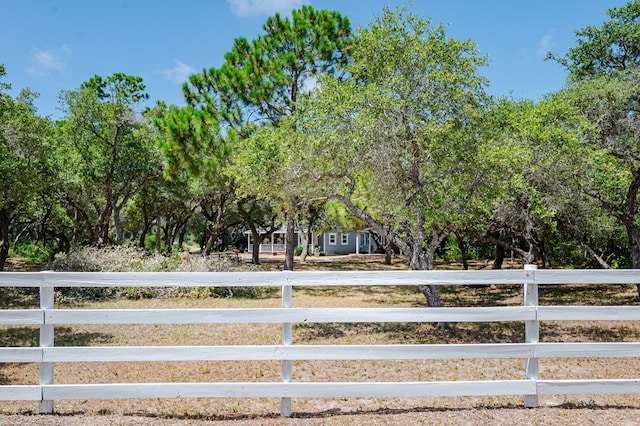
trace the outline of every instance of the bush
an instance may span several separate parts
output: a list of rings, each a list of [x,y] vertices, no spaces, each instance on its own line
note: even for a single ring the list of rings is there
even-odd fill
[[[294,251],[294,255],[296,256],[300,256],[303,250],[303,246],[301,245],[299,245],[295,247]]]
[[[259,269],[254,265],[247,265],[232,258],[228,258],[213,256],[198,256],[191,257],[189,262],[184,262],[175,270],[186,272],[231,272],[254,271]],[[180,294],[185,296],[198,298],[207,297],[227,297],[252,298],[252,299],[265,297],[271,294],[272,290],[261,287],[201,287],[199,288],[180,288]]]
[[[104,248],[88,247],[73,250],[66,254],[62,253],[55,256],[52,266],[54,271],[81,272],[128,272],[132,271],[139,272],[145,270],[145,252],[133,247],[118,246]]]
[[[174,253],[170,256],[150,255],[143,250],[132,247],[119,246],[101,248],[89,247],[73,250],[68,254],[60,254],[56,256],[52,264],[53,270],[71,272],[163,272],[167,271],[190,272],[223,272],[256,270],[255,265],[246,265],[236,260],[211,256],[204,257],[200,256],[190,257],[184,260],[181,253]],[[92,300],[112,298],[142,299],[146,298],[183,296],[200,298],[205,297],[226,297],[259,298],[271,293],[268,289],[253,287],[215,287],[193,288],[172,287],[162,288],[137,287],[115,288],[100,288],[85,287],[81,288],[60,288],[59,297],[80,300]]]

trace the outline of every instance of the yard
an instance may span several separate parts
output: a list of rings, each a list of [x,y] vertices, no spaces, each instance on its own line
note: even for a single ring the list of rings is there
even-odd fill
[[[540,409],[523,409],[523,397],[492,397],[293,399],[293,419],[279,418],[279,399],[194,399],[67,401],[56,402],[54,416],[37,416],[37,404],[30,402],[2,402],[0,424],[203,424],[212,422],[253,425],[302,424],[370,425],[385,424],[596,424],[629,425],[640,424],[640,395],[580,395],[556,397],[540,397]],[[521,379],[524,373],[523,360],[444,360],[440,361],[295,361],[293,380],[326,381],[388,381]],[[443,331],[428,323],[412,324],[396,323],[356,324],[327,323],[294,325],[294,344],[495,343],[519,343],[524,341],[524,325],[520,323],[458,323]],[[213,326],[192,325],[114,326],[82,325],[56,328],[56,345],[177,345],[278,344],[281,338],[280,326],[265,324],[221,324]],[[277,362],[214,362],[122,363],[70,363],[55,365],[56,383],[178,382],[259,380],[279,381],[281,365]],[[401,307],[424,306],[424,297],[414,286],[355,288],[294,288],[293,307]],[[546,379],[579,378],[639,378],[640,358],[582,359],[541,359],[540,377]],[[640,322],[544,322],[540,333],[542,342],[569,341],[639,341]],[[187,295],[182,297],[92,302],[65,302],[81,308],[132,308],[279,307],[279,291],[257,299],[204,298]],[[638,304],[634,286],[541,287],[540,304],[598,304],[627,305]],[[486,287],[442,287],[441,296],[445,306],[480,306],[517,305],[522,303],[519,286]],[[297,269],[385,269],[380,255],[336,258],[315,258]],[[38,382],[38,369],[32,364],[0,365],[0,384],[33,384]],[[0,343],[4,346],[37,346],[37,327],[0,327]],[[2,302],[4,309],[33,305],[34,298],[5,293]],[[280,268],[280,258],[265,258],[264,269]],[[395,259],[390,268],[404,269],[403,259]]]

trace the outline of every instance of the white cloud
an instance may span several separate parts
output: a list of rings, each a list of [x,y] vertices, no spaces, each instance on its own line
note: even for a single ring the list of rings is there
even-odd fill
[[[171,68],[165,68],[161,70],[163,74],[166,79],[173,82],[177,84],[181,84],[188,80],[189,75],[195,73],[195,69],[188,65],[180,61],[176,60],[175,62],[175,66]]]
[[[540,57],[546,57],[547,53],[551,50],[554,43],[555,34],[555,30],[551,30],[540,39],[538,43],[537,54]]]
[[[61,57],[64,55],[69,55],[71,52],[71,47],[68,45],[63,45],[60,49],[49,50],[33,49],[31,53],[31,65],[25,70],[30,74],[37,76],[41,76],[48,75],[51,71],[61,73],[65,71],[66,65]]]
[[[233,12],[237,15],[243,17],[249,17],[262,15],[269,16],[277,12],[284,14],[289,12],[305,3],[309,3],[309,0],[227,0],[229,3]]]

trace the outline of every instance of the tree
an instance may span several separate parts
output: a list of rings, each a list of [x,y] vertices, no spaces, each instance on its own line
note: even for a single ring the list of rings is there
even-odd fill
[[[382,15],[373,24],[356,35],[352,50],[352,64],[346,68],[350,79],[326,78],[320,80],[321,88],[311,96],[309,103],[302,106],[298,132],[305,136],[309,164],[313,164],[314,181],[320,181],[329,196],[344,203],[351,215],[362,220],[376,233],[397,246],[410,260],[412,269],[432,269],[436,250],[460,220],[472,198],[481,172],[477,162],[478,142],[474,124],[480,116],[484,100],[483,85],[485,81],[476,70],[487,62],[471,41],[460,41],[447,37],[444,29],[401,9],[394,11],[385,8]],[[421,286],[430,306],[440,306],[439,297],[435,286]]]
[[[67,197],[78,230],[83,227],[89,231],[87,238],[90,243],[101,245],[110,242],[110,223],[113,218],[116,245],[122,244],[124,237],[122,214],[129,201],[148,186],[161,172],[160,158],[147,122],[137,115],[136,108],[139,102],[148,98],[141,78],[117,73],[105,78],[96,76],[81,85],[78,90],[62,92],[61,101],[66,117],[58,126],[59,155],[67,161],[66,171]]]
[[[640,67],[626,72],[624,76],[618,74],[601,76],[575,84],[568,95],[597,126],[597,130],[587,135],[584,140],[588,145],[588,150],[585,155],[585,161],[580,188],[584,194],[598,201],[603,209],[625,228],[628,240],[631,264],[634,269],[640,269],[640,209],[639,205],[640,177],[640,145],[638,141],[640,102]]]
[[[266,33],[250,41],[245,38],[236,39],[231,50],[225,56],[225,62],[219,69],[213,68],[191,77],[184,89],[186,98],[190,105],[199,106],[202,110],[214,115],[224,126],[225,131],[233,131],[240,139],[250,136],[256,125],[267,123],[274,126],[279,124],[282,118],[293,113],[300,94],[310,90],[315,84],[319,75],[338,71],[350,60],[346,52],[351,33],[348,19],[337,12],[325,10],[316,10],[310,6],[304,6],[300,9],[294,10],[290,19],[277,14],[267,19],[263,27]],[[296,207],[300,202],[293,193],[284,203],[278,206],[285,212],[287,227],[285,269],[293,269],[293,263]]]
[[[36,95],[28,90],[24,90],[14,99],[5,92],[10,86],[0,80],[0,179],[1,183],[0,188],[0,271],[4,269],[9,250],[11,228],[20,215],[33,219],[36,213],[33,208],[40,196],[51,190],[56,181],[56,176],[48,156],[51,130],[50,120],[37,115],[33,102]],[[0,78],[5,77],[5,67],[0,63]]]
[[[159,139],[166,163],[165,175],[172,187],[187,187],[195,208],[179,209],[186,213],[185,220],[198,211],[206,218],[205,233],[206,237],[202,245],[202,252],[205,256],[212,250],[214,243],[220,240],[226,228],[226,220],[233,201],[233,185],[224,173],[224,169],[231,159],[230,141],[221,134],[219,122],[215,115],[202,109],[189,106],[181,108],[159,102],[154,109],[147,111],[148,115],[153,117],[153,123],[162,135]],[[184,203],[184,191],[182,201],[176,191],[178,198],[174,201],[179,205]]]
[[[525,264],[541,261],[544,267],[547,263],[547,243],[563,224],[566,231],[570,228],[569,223],[586,222],[579,213],[584,211],[575,192],[561,184],[573,179],[576,167],[580,167],[580,137],[588,126],[577,110],[561,96],[551,95],[536,103],[532,101],[514,101],[499,98],[484,117],[482,127],[483,136],[486,140],[483,146],[483,167],[487,173],[479,202],[474,205],[475,210],[471,216],[473,220],[468,225],[480,239],[517,253],[523,258]]]
[[[301,162],[296,147],[300,145],[299,134],[295,132],[292,123],[294,116],[283,117],[279,124],[261,126],[251,136],[237,141],[233,165],[227,170],[237,184],[236,193],[242,200],[254,200],[264,206],[270,206],[267,212],[273,212],[279,207],[283,209],[287,225],[286,254],[295,252],[296,240],[288,234],[296,235],[295,230],[309,231],[303,225],[312,226],[312,221],[307,220],[314,217],[312,213],[325,197],[317,196],[307,178],[305,162]],[[280,217],[280,224],[282,219],[282,213],[272,215],[272,221],[264,220],[260,227],[264,232],[260,233],[250,218],[246,216],[254,241],[254,257],[257,256],[258,244],[267,236],[277,229],[275,218]]]
[[[640,33],[638,29],[640,25],[640,0],[631,0],[626,5],[619,8],[611,8],[606,13],[610,20],[606,21],[600,26],[588,26],[575,32],[577,38],[575,47],[569,49],[564,57],[560,57],[550,52],[547,57],[556,61],[565,66],[569,72],[570,81],[578,81],[605,74],[614,74],[620,71],[626,71],[637,66],[640,61]]]
[[[595,126],[595,130],[585,135],[584,159],[587,167],[582,168],[578,188],[581,192],[597,201],[604,210],[626,230],[632,268],[640,269],[640,209],[639,205],[640,179],[640,144],[638,139],[640,121],[640,1],[632,0],[622,7],[610,9],[607,14],[610,19],[598,27],[589,26],[577,32],[577,45],[569,50],[562,59],[550,54],[569,70],[568,88],[565,94]]]

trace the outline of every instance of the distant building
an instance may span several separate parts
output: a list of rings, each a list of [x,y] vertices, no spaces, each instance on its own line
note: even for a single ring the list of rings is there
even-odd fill
[[[348,231],[342,231],[332,230],[323,233],[319,236],[318,245],[320,248],[320,253],[326,255],[362,254],[371,254],[377,252],[378,246],[368,230]]]
[[[318,247],[320,255],[372,254],[377,252],[379,247],[375,240],[373,239],[369,230],[347,231],[330,230],[330,231],[319,234],[312,231],[308,249],[309,253],[314,253]],[[277,230],[260,245],[259,253],[276,253],[281,254],[285,253],[285,245],[286,227]],[[251,239],[251,232],[247,230],[243,233],[247,236],[247,243],[248,251],[251,252],[253,247],[253,243]],[[301,245],[302,239],[302,231],[297,231],[297,240],[296,245]]]

